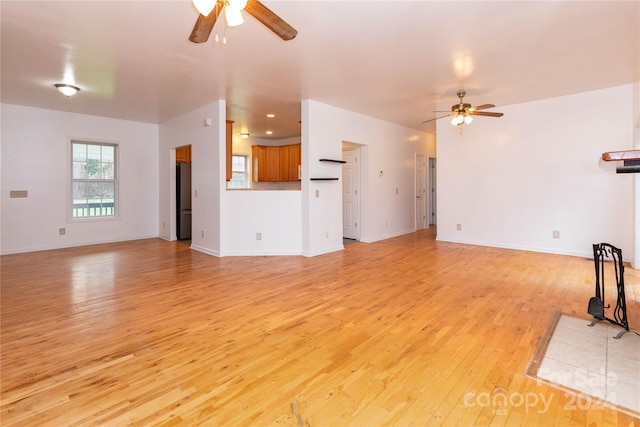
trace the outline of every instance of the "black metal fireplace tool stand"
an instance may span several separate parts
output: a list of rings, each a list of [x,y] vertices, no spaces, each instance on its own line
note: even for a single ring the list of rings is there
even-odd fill
[[[622,250],[607,243],[602,243],[598,244],[593,244],[594,260],[596,274],[595,293],[595,297],[590,298],[588,308],[588,312],[596,319],[588,326],[592,326],[603,319],[613,324],[623,327],[625,330],[617,334],[614,338],[617,339],[621,338],[625,333],[629,332],[629,327],[627,318],[626,303],[624,287],[624,267],[622,257]],[[616,280],[617,296],[616,305],[613,312],[613,319],[606,317],[604,311],[610,307],[610,304],[605,306],[605,262],[612,262]]]

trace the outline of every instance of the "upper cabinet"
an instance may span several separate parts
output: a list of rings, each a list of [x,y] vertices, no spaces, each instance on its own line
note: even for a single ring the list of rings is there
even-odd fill
[[[290,146],[280,146],[279,149],[279,181],[290,181],[290,150]]]
[[[290,151],[289,158],[289,168],[290,180],[295,181],[301,180],[301,144],[294,144],[289,146]]]
[[[279,168],[279,157],[280,147],[275,146],[266,146],[266,161],[265,166],[267,178],[267,181],[274,182],[280,181]]]
[[[253,161],[252,178],[253,182],[273,182],[296,181],[300,180],[301,148],[301,143],[288,145],[278,146],[264,146],[256,145],[252,146],[252,157]]]
[[[191,145],[187,145],[185,146],[177,147],[176,150],[176,162],[181,163],[191,163]]]

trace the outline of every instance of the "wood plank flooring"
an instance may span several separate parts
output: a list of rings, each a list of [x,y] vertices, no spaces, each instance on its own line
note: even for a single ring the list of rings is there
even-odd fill
[[[181,243],[154,239],[5,256],[1,257],[1,382],[0,419],[2,426],[158,425],[167,426],[247,426],[286,425],[300,426],[461,425],[603,425],[640,426],[640,420],[611,408],[574,407],[569,395],[524,376],[527,365],[555,311],[587,317],[586,308],[594,288],[593,261],[581,258],[439,242],[435,241],[435,228],[375,243],[348,245],[344,251],[316,257],[237,257],[217,258],[191,250]],[[640,330],[640,271],[626,268],[628,317],[632,329]]]

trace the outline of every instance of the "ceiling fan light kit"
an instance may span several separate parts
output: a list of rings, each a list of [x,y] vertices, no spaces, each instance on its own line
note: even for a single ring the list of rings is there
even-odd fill
[[[473,119],[470,115],[462,114],[458,114],[451,120],[451,124],[455,126],[458,126],[464,124],[470,124],[473,120]]]
[[[223,8],[225,9],[225,15],[228,26],[234,26],[242,24],[244,21],[241,13],[242,9],[273,32],[284,41],[291,40],[297,36],[297,32],[294,28],[259,1],[257,0],[193,0],[193,4],[200,13],[192,30],[189,40],[195,43],[203,43],[207,41]]]
[[[225,16],[226,22],[229,27],[232,27],[240,25],[244,22],[242,15],[240,11],[242,9],[236,9],[226,5],[225,10]]]
[[[473,115],[479,116],[502,117],[503,113],[479,111],[486,109],[496,107],[492,104],[484,104],[473,107],[468,103],[464,103],[463,99],[466,94],[465,91],[458,91],[457,95],[460,101],[458,104],[454,104],[451,108],[451,112],[445,116],[438,117],[434,119],[427,120],[422,123],[430,122],[444,117],[453,116],[450,123],[454,126],[459,126],[465,124],[470,124],[473,120]]]
[[[196,8],[201,15],[205,16],[205,17],[209,15],[215,6],[217,1],[218,0],[193,0],[193,3]]]

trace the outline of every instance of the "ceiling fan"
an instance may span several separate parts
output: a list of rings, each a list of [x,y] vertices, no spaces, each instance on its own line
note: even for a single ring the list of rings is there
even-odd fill
[[[297,31],[281,18],[269,9],[258,0],[193,0],[194,4],[200,13],[190,35],[189,40],[195,43],[203,43],[207,41],[220,14],[224,8],[228,26],[240,25],[243,21],[240,11],[244,10],[260,22],[285,41],[290,40],[296,37]]]
[[[493,104],[484,104],[476,106],[472,106],[468,103],[464,103],[463,99],[466,94],[465,91],[458,91],[457,95],[461,101],[457,104],[455,104],[451,107],[451,111],[447,115],[424,121],[423,123],[434,121],[444,117],[453,116],[451,123],[452,125],[457,126],[471,123],[473,120],[472,116],[502,117],[504,113],[479,111],[495,107]],[[434,111],[437,112],[446,112],[444,111]]]

